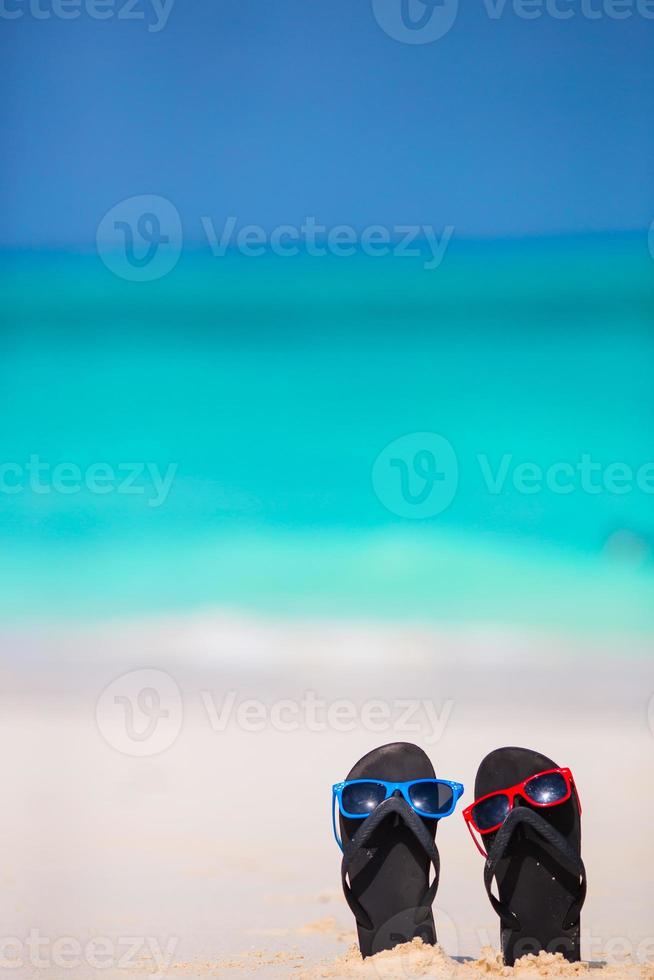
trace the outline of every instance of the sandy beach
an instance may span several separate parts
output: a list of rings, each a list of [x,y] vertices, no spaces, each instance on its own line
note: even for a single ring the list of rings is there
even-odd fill
[[[368,749],[393,740],[417,741],[429,754],[439,775],[466,783],[463,803],[470,802],[477,765],[486,752],[505,743],[535,747],[574,770],[584,805],[583,849],[590,889],[582,918],[582,954],[587,961],[607,961],[607,976],[653,976],[651,841],[649,816],[654,806],[650,697],[654,688],[646,640],[634,638],[629,652],[608,637],[560,636],[465,628],[443,631],[362,623],[272,622],[210,611],[200,614],[49,631],[17,631],[2,635],[2,734],[5,746],[5,785],[13,788],[0,813],[0,829],[5,846],[1,903],[4,967],[20,977],[213,977],[217,976],[378,977],[510,975],[497,958],[499,926],[482,887],[482,865],[459,812],[442,822],[437,833],[443,871],[434,910],[442,950],[414,945],[363,963],[353,946],[355,925],[340,893],[339,852],[330,831],[330,787]],[[515,967],[526,975],[576,975],[585,969],[546,958]]]

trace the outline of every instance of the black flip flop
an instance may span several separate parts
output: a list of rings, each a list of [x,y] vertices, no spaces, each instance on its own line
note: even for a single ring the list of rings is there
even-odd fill
[[[483,837],[488,856],[484,871],[484,881],[489,898],[501,921],[501,945],[505,963],[511,967],[520,956],[541,951],[558,952],[571,962],[580,960],[580,913],[586,896],[586,873],[581,857],[580,807],[574,790],[572,796],[562,804],[545,808],[531,806],[526,799],[518,798],[500,829]],[[559,767],[552,760],[537,752],[521,748],[507,747],[492,752],[480,764],[475,783],[475,798],[513,786],[538,773]],[[495,897],[491,889],[494,878],[497,882],[499,899]]]
[[[339,814],[340,828],[343,846],[342,882],[346,900],[355,917],[361,954],[366,957],[419,937],[427,944],[436,944],[436,932],[431,908],[438,887],[440,868],[439,855],[434,841],[438,820],[420,818],[401,797],[392,796],[379,805],[366,820],[348,819]],[[377,748],[362,758],[347,775],[347,779],[381,779],[391,782],[400,782],[423,778],[435,778],[433,766],[424,752],[416,745],[398,742]],[[433,882],[429,883],[430,867],[436,872]]]

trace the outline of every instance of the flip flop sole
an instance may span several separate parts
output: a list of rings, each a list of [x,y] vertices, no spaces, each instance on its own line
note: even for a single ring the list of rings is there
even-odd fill
[[[510,966],[521,956],[543,950],[554,953],[559,952],[570,962],[580,960],[580,920],[567,928],[563,926],[570,908],[579,890],[579,873],[566,862],[559,850],[545,840],[531,827],[523,824],[515,832],[504,855],[497,864],[496,875],[499,899],[517,915],[520,925],[518,929],[501,927],[501,944],[506,964]],[[518,783],[539,772],[558,767],[556,763],[540,753],[517,747],[499,749],[489,754],[480,765],[475,784],[475,798]],[[581,842],[580,812],[574,793],[570,800],[560,805],[548,808],[529,807],[557,830],[569,843],[576,854],[580,854]],[[484,837],[485,848],[491,855],[496,833]]]
[[[359,944],[362,955],[366,957],[419,937],[427,944],[436,944],[436,932],[431,908],[426,908],[421,904],[429,886],[430,860],[414,835],[398,814],[389,814],[375,830],[362,853],[355,855],[349,874],[353,894],[370,918],[373,928],[367,929],[357,922]],[[376,749],[362,758],[347,775],[347,779],[380,779],[397,782],[436,777],[429,757],[418,747],[410,743],[392,743]],[[361,825],[361,821],[339,816],[341,833],[344,846],[350,842]],[[435,837],[437,821],[424,819],[423,823],[431,836]]]

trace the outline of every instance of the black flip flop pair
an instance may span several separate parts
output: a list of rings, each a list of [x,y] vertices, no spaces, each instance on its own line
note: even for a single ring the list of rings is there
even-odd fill
[[[470,815],[479,801],[513,787],[514,793],[499,828],[481,830],[485,856],[484,883],[491,903],[500,918],[501,951],[509,967],[521,956],[543,950],[562,953],[571,963],[580,960],[580,914],[586,892],[586,873],[581,857],[580,805],[572,777],[565,776],[569,791],[563,802],[530,804],[529,781],[538,774],[568,772],[538,752],[517,748],[501,748],[489,754],[480,764],[475,783],[475,803],[464,812],[470,829],[479,829]],[[436,944],[437,934],[431,907],[439,885],[440,861],[435,839],[439,818],[423,816],[409,796],[397,791],[369,804],[370,815],[356,820],[344,815],[341,796],[344,786],[354,780],[379,781],[402,786],[436,779],[432,764],[420,747],[407,743],[391,743],[368,753],[353,767],[344,782],[334,787],[343,856],[341,869],[344,894],[356,921],[360,951],[366,957],[419,937],[427,944]],[[493,880],[497,882],[497,896],[492,893]],[[436,811],[436,804],[422,809]],[[463,790],[459,783],[450,786]]]

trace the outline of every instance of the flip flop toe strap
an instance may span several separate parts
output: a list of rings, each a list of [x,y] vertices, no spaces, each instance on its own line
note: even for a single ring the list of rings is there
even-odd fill
[[[434,840],[428,832],[421,818],[401,799],[392,797],[379,805],[370,816],[366,818],[350,841],[345,845],[341,867],[342,885],[346,900],[357,921],[363,928],[372,929],[374,925],[362,905],[355,897],[347,879],[354,857],[367,849],[366,844],[384,819],[392,813],[399,814],[406,825],[412,832],[429,858],[436,876],[422,898],[419,908],[430,908],[433,902],[438,888],[440,872],[440,858]],[[368,856],[373,857],[373,851],[369,850]]]
[[[587,885],[585,866],[580,856],[572,847],[567,839],[549,823],[534,811],[526,807],[516,807],[510,813],[497,834],[484,868],[484,881],[489,900],[505,926],[512,929],[520,929],[519,917],[503,902],[496,898],[491,889],[499,861],[504,857],[510,841],[518,825],[523,823],[529,826],[561,853],[566,862],[578,875],[580,879],[578,892],[566,914],[562,927],[567,930],[578,922],[581,909],[585,900]]]

